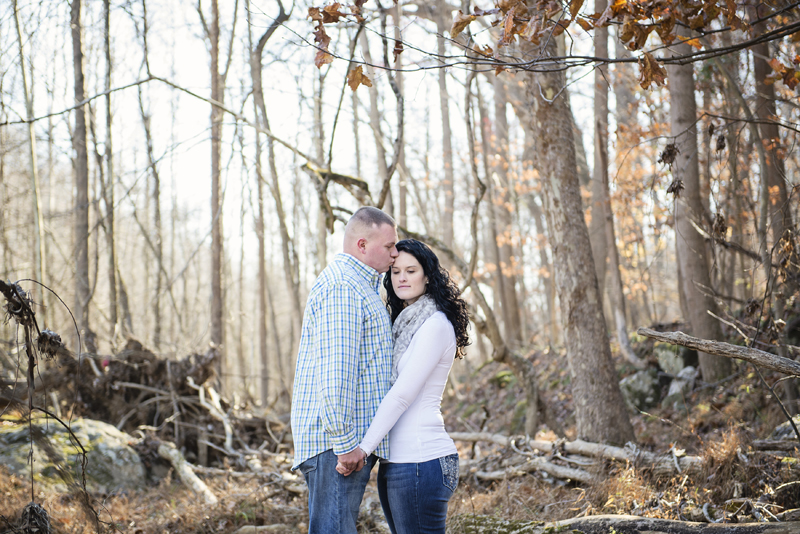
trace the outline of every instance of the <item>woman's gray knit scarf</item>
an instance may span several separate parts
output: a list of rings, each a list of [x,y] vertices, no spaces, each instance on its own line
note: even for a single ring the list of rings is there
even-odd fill
[[[402,310],[393,324],[392,332],[394,345],[393,346],[393,360],[392,373],[390,381],[392,385],[396,382],[398,375],[398,361],[408,347],[413,336],[423,323],[432,315],[439,310],[433,298],[426,294],[424,294],[413,304]]]

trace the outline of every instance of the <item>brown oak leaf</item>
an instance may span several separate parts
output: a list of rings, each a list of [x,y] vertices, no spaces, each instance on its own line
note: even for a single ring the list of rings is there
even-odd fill
[[[372,82],[363,72],[362,65],[360,65],[350,70],[347,79],[348,86],[354,91],[358,88],[359,85],[364,85],[368,87],[372,87]]]
[[[322,11],[323,23],[339,22],[341,17],[346,17],[346,14],[340,11],[341,4],[337,2],[324,7]]]
[[[647,89],[654,83],[659,86],[663,86],[665,84],[667,73],[665,68],[648,52],[645,52],[639,60],[640,74],[639,81],[640,85],[643,89]]]
[[[471,15],[473,14],[466,15],[459,9],[454,18],[452,26],[450,30],[450,34],[452,38],[456,38],[469,24],[477,18],[477,15]]]
[[[401,40],[397,39],[396,41],[395,39],[395,44],[393,50],[394,61],[396,64],[400,55],[404,50],[404,46]]]

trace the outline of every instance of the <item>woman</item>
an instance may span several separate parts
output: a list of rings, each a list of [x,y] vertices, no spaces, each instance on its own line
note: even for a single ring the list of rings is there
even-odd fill
[[[384,282],[388,297],[387,307],[392,318],[394,342],[392,388],[383,400],[360,446],[366,455],[370,455],[388,432],[389,436],[389,458],[381,460],[378,476],[378,492],[392,534],[444,533],[448,502],[458,483],[458,457],[455,445],[446,432],[440,409],[442,396],[453,361],[468,343],[468,309],[457,287],[430,248],[418,240],[408,239],[397,243],[398,256]],[[342,466],[337,466],[338,472],[346,474]]]

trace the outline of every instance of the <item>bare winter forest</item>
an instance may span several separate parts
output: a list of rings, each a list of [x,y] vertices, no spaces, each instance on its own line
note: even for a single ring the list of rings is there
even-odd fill
[[[764,533],[799,530],[798,442],[800,355],[800,97],[800,2],[777,0],[508,0],[480,3],[357,0],[351,3],[273,0],[1,0],[0,13],[0,290],[8,320],[0,327],[0,532],[304,532],[306,515],[303,479],[290,472],[292,445],[288,414],[305,299],[315,277],[340,249],[344,223],[360,205],[377,205],[397,219],[400,234],[430,243],[460,286],[472,312],[471,347],[453,369],[442,408],[461,455],[461,483],[450,507],[451,532],[537,532],[557,524],[585,532],[704,531],[704,524],[762,523]],[[138,473],[99,481],[80,473],[102,463],[90,454],[101,434],[116,437]],[[386,527],[374,494],[367,490],[360,530],[382,533]],[[6,454],[22,442],[22,457]]]

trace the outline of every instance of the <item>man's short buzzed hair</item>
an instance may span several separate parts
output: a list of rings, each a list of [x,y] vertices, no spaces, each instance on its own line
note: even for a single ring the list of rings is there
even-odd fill
[[[380,209],[370,206],[365,206],[360,208],[353,214],[348,223],[348,227],[354,223],[362,225],[368,228],[375,228],[386,224],[396,228],[396,223],[394,219]]]

